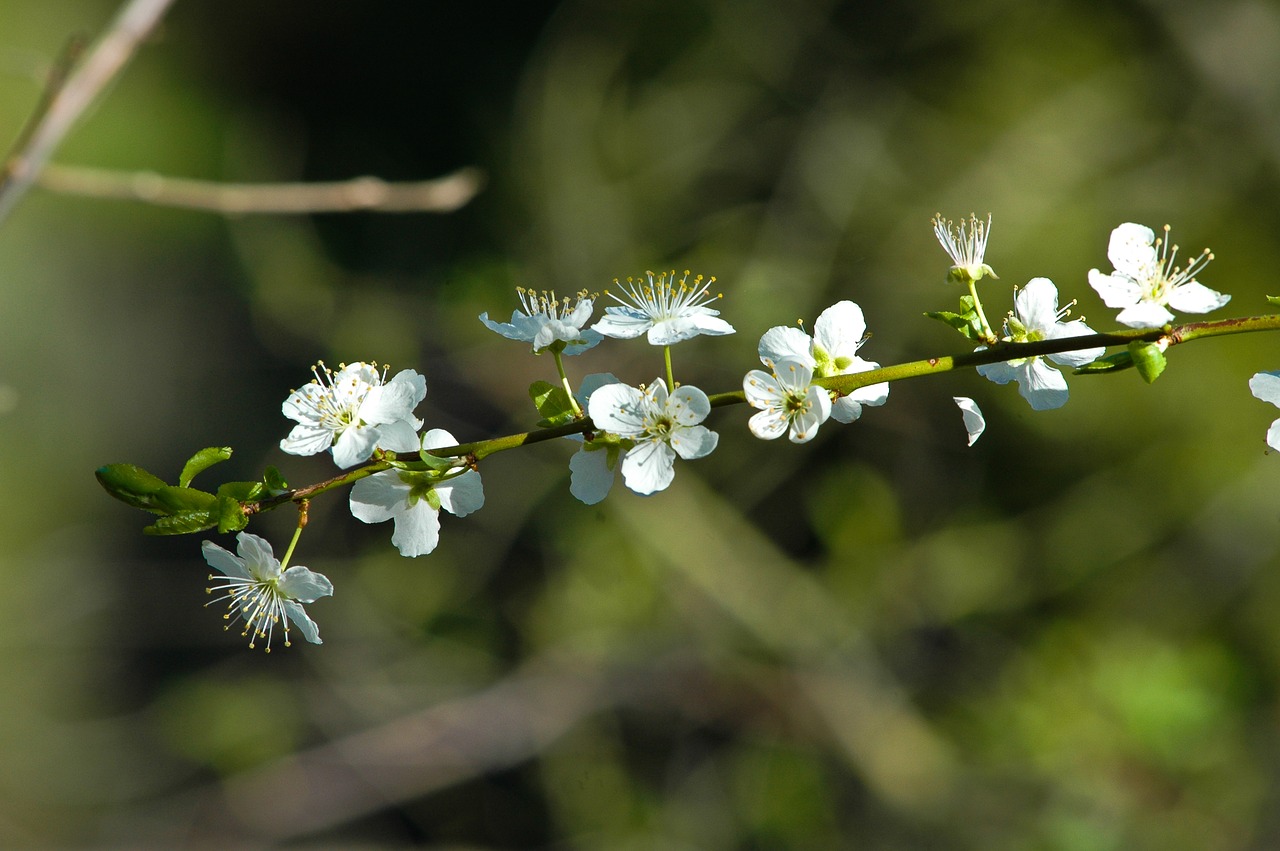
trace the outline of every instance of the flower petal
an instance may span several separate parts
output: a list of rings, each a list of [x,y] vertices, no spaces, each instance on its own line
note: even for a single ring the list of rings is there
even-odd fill
[[[833,359],[843,357],[854,358],[866,334],[866,324],[862,309],[855,302],[843,300],[825,309],[815,322],[814,329],[814,342],[825,350]]]
[[[378,434],[377,447],[383,449],[398,452],[416,452],[420,447],[420,440],[415,427],[413,423],[406,419],[378,426]],[[420,427],[421,421],[418,421]]]
[[[1269,371],[1256,373],[1249,381],[1249,385],[1252,395],[1261,400],[1280,407],[1280,371],[1274,372]]]
[[[333,449],[334,462],[341,468],[346,469],[368,460],[377,444],[380,432],[376,426],[353,424],[343,430],[334,444]]]
[[[712,452],[718,444],[718,433],[710,430],[703,426],[699,425],[678,430],[670,439],[670,446],[680,457],[686,460],[691,460],[704,457]]]
[[[454,479],[450,479],[433,487],[440,499],[442,508],[459,517],[463,517],[483,507],[484,501],[483,485],[479,473],[471,470]]]
[[[811,352],[811,339],[808,334],[798,328],[787,326],[776,326],[763,333],[758,345],[758,353],[762,363],[772,368],[773,364],[782,359],[789,358],[806,363],[811,370],[815,367],[815,361]]]
[[[310,603],[323,596],[329,596],[333,594],[333,585],[327,577],[302,566],[293,566],[284,571],[278,585],[279,589],[289,597],[302,603]]]
[[[1166,300],[1168,305],[1175,310],[1186,313],[1206,313],[1224,306],[1230,301],[1231,296],[1223,294],[1193,280],[1181,284],[1173,288],[1169,293]]]
[[[1107,306],[1113,308],[1125,308],[1138,303],[1142,296],[1141,286],[1133,279],[1123,275],[1110,275],[1102,274],[1098,269],[1092,269],[1088,274],[1088,279],[1091,286]]]
[[[280,442],[280,448],[286,453],[303,456],[317,454],[325,451],[333,444],[333,434],[330,430],[305,424],[299,424],[293,428],[288,436]]]
[[[674,467],[675,451],[663,441],[647,441],[636,446],[625,455],[621,465],[625,484],[631,490],[642,495],[648,495],[664,489],[674,480]]]
[[[349,496],[350,509],[354,517],[366,523],[379,523],[391,519],[407,508],[410,486],[401,480],[397,471],[387,470],[359,480],[353,484]]]
[[[438,545],[440,524],[438,512],[424,499],[420,499],[416,504],[395,514],[395,528],[392,538],[392,542],[404,557],[413,557],[428,554]]]
[[[283,602],[283,607],[288,620],[296,626],[308,642],[316,644],[322,644],[318,631],[318,627],[315,623],[307,614],[303,606],[296,602],[287,600]]]
[[[1149,302],[1140,302],[1120,312],[1117,317],[1117,321],[1130,327],[1139,328],[1151,328],[1160,327],[1175,319],[1174,315],[1161,305]]]
[[[202,554],[210,566],[228,576],[240,579],[250,580],[254,579],[243,560],[222,547],[211,541],[206,540],[202,544]]]
[[[1026,362],[1019,371],[1018,380],[1020,393],[1029,403],[1034,410],[1047,410],[1062,407],[1068,400],[1069,394],[1065,379],[1060,372],[1047,364],[1041,358],[1033,358]]]
[[[748,423],[749,428],[753,435],[764,440],[776,439],[786,433],[789,423],[780,407],[771,407],[763,410],[752,416]]]
[[[635,436],[643,433],[644,413],[643,409],[644,395],[636,388],[622,384],[611,384],[599,388],[591,395],[588,407],[588,413],[593,422],[598,428],[624,436]]]
[[[703,390],[691,385],[684,385],[677,388],[668,398],[664,407],[667,415],[678,424],[686,427],[695,425],[702,422],[708,415],[711,409],[709,399]]]
[[[591,326],[593,330],[607,337],[618,339],[631,339],[639,336],[649,330],[653,324],[648,316],[635,310],[621,306],[605,307],[605,314],[601,319]]]
[[[971,397],[952,397],[961,411],[963,420],[968,436],[968,446],[972,447],[985,430],[985,419],[978,405]]]
[[[570,493],[585,504],[592,505],[600,502],[609,494],[615,478],[615,471],[609,468],[608,463],[609,450],[588,451],[585,446],[571,457],[569,464],[571,472]]]
[[[246,532],[240,532],[237,537],[237,552],[244,561],[252,576],[256,579],[276,579],[280,574],[281,569],[279,561],[275,558],[271,544],[262,537]]]
[[[1155,233],[1148,227],[1135,223],[1124,223],[1113,230],[1109,238],[1108,256],[1116,270],[1122,273],[1137,277],[1158,264],[1157,252],[1154,247]]]

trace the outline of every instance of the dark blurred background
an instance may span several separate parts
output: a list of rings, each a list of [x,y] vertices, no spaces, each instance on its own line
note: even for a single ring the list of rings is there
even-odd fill
[[[956,304],[929,217],[993,213],[991,315],[1008,310],[1008,287],[1047,275],[1098,330],[1115,323],[1085,281],[1117,223],[1171,224],[1184,250],[1217,253],[1201,280],[1235,297],[1219,316],[1264,313],[1274,280],[1280,152],[1280,8],[1265,2],[759,2],[365,3],[178,0],[160,29],[57,153],[57,162],[225,181],[415,180],[474,165],[489,178],[477,200],[454,214],[223,217],[34,190],[0,229],[0,541],[0,846],[70,846],[563,848],[1242,849],[1280,846],[1280,461],[1262,451],[1274,410],[1249,396],[1248,376],[1280,365],[1272,337],[1226,338],[1177,349],[1163,378],[1073,378],[1066,408],[1035,414],[1015,392],[967,373],[894,385],[888,404],[801,447],[752,439],[741,407],[714,412],[720,447],[651,499],[622,490],[591,508],[567,494],[569,446],[545,444],[485,462],[486,508],[462,521],[445,515],[439,550],[410,561],[389,546],[391,528],[353,521],[341,496],[317,500],[294,561],[329,575],[338,591],[310,607],[326,643],[251,653],[207,601],[199,538],[143,538],[146,516],[106,497],[91,475],[103,463],[131,461],[172,479],[194,449],[230,444],[238,454],[201,481],[254,477],[273,463],[296,485],[330,476],[328,459],[288,457],[275,448],[290,426],[278,406],[315,361],[374,360],[423,372],[430,391],[418,414],[466,441],[526,429],[535,420],[524,387],[554,375],[553,363],[485,330],[475,317],[512,310],[515,286],[600,291],[615,277],[675,267],[717,276],[736,335],[676,347],[677,377],[713,392],[738,387],[761,334],[849,297],[863,306],[873,336],[861,353],[884,364],[964,350],[963,340],[920,314]],[[40,97],[39,75],[71,34],[98,34],[117,8],[104,0],[10,0],[0,5],[0,133],[12,140]],[[573,377],[606,369],[633,383],[658,375],[661,355],[643,343],[611,341],[568,363]],[[975,396],[988,416],[988,433],[968,450],[952,395]],[[253,526],[283,552],[295,518],[283,510]]]

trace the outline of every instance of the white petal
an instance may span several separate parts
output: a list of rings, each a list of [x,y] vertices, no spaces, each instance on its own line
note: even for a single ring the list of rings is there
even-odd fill
[[[862,411],[862,403],[855,396],[851,395],[838,398],[831,403],[831,418],[839,422],[847,424],[855,421],[860,418]]]
[[[1269,446],[1276,451],[1280,451],[1280,419],[1273,421],[1268,431],[1266,439]]]
[[[299,424],[293,428],[288,436],[280,442],[280,448],[287,453],[302,456],[311,455],[326,451],[333,444],[333,431],[303,424]]]
[[[202,554],[210,566],[228,576],[240,579],[253,579],[252,575],[246,567],[244,560],[211,541],[206,540],[202,544]]]
[[[1113,230],[1109,240],[1108,257],[1117,271],[1140,278],[1142,272],[1150,269],[1158,263],[1157,251],[1154,247],[1155,233],[1148,227],[1134,223],[1124,223]]]
[[[416,452],[420,447],[420,440],[414,424],[405,420],[386,424],[378,427],[378,435],[377,446],[382,449],[398,452]]]
[[[811,440],[817,433],[820,425],[829,418],[831,411],[831,404],[829,394],[825,389],[817,387],[809,387],[808,400],[811,406],[808,411],[792,418],[791,422],[789,438],[793,443],[802,443]]]
[[[1093,347],[1077,350],[1052,354],[1047,356],[1056,363],[1077,367],[1093,361],[1105,354],[1105,347]],[[1070,322],[1058,323],[1047,337],[1049,339],[1061,339],[1076,336],[1090,335],[1096,332],[1081,320],[1074,320]]]
[[[689,309],[680,316],[655,323],[648,333],[649,344],[660,346],[668,346],[703,334],[715,336],[730,334],[736,332],[732,325],[714,315],[715,311],[701,307]]]
[[[519,312],[513,313],[513,324],[501,323],[488,318],[487,312],[480,314],[479,319],[485,326],[509,339],[527,342],[531,342],[531,336],[526,333],[524,329],[516,327],[514,320],[518,317],[524,318]]]
[[[349,496],[350,509],[354,517],[366,523],[379,523],[391,519],[407,508],[410,486],[401,480],[396,470],[386,470],[359,480],[353,484]]]
[[[862,310],[859,305],[851,301],[843,300],[827,308],[817,319],[814,326],[816,344],[822,347],[832,358],[847,357],[854,357],[866,333],[866,325]]]
[[[776,377],[772,374],[759,370],[750,370],[744,378],[743,383],[744,393],[748,402],[752,407],[765,409],[779,407],[784,396],[784,392]]]
[[[1131,278],[1121,275],[1105,275],[1096,269],[1092,269],[1087,276],[1091,286],[1099,295],[1107,306],[1113,308],[1124,308],[1138,303],[1142,295],[1142,290],[1139,284]]]
[[[404,557],[413,557],[428,554],[438,545],[440,524],[438,512],[424,499],[420,499],[415,505],[395,514],[395,528],[392,538],[392,542]]]
[[[327,577],[302,566],[293,566],[284,571],[278,586],[287,596],[302,603],[311,603],[320,597],[332,595],[334,590],[331,582]]]
[[[379,429],[374,426],[352,424],[344,429],[333,446],[333,460],[339,467],[346,469],[368,460],[372,454],[379,437]]]
[[[1203,285],[1193,280],[1175,287],[1167,296],[1167,304],[1175,310],[1186,313],[1206,313],[1224,306],[1230,301],[1231,296],[1222,294]]]
[[[670,439],[670,445],[679,456],[686,460],[691,460],[704,457],[712,452],[718,444],[718,433],[699,425],[678,430]]]
[[[463,517],[483,507],[484,495],[480,474],[473,469],[462,475],[439,484],[434,487],[444,509],[456,516]]]
[[[410,419],[414,408],[422,401],[426,393],[425,378],[413,370],[408,369],[400,371],[387,385],[373,387],[365,396],[358,413],[359,419],[371,424],[377,425]]]
[[[305,611],[302,605],[293,601],[284,601],[283,605],[287,619],[296,626],[308,642],[316,644],[323,644],[319,636],[318,627]]]
[[[570,342],[565,348],[563,354],[566,356],[572,356],[580,354],[596,346],[603,340],[603,336],[598,332],[589,328],[580,331],[574,339],[580,342]]]
[[[1058,323],[1058,290],[1050,279],[1041,277],[1031,279],[1015,296],[1015,309],[1023,325],[1029,330],[1039,331],[1046,334]]]
[[[421,444],[421,448],[428,450],[457,446],[459,442],[451,433],[444,429],[435,428],[430,430],[423,434]]]
[[[617,384],[622,383],[612,373],[593,373],[586,376],[582,379],[575,395],[582,405],[586,406],[589,399],[596,389],[611,384]]]
[[[640,390],[628,385],[618,384],[611,384],[599,388],[591,395],[588,407],[588,414],[597,428],[625,436],[633,436],[643,433],[643,409],[644,397]]]
[[[985,419],[978,405],[971,397],[952,397],[961,411],[963,420],[968,436],[968,446],[972,447],[985,429]]]
[[[664,489],[673,481],[675,452],[663,441],[648,441],[638,445],[626,453],[621,464],[625,484],[631,490],[642,495],[648,495]]]
[[[592,329],[607,337],[619,339],[631,339],[639,336],[649,330],[653,324],[650,318],[636,311],[621,306],[605,308],[605,316],[593,325]]]
[[[246,532],[240,532],[237,537],[237,552],[244,561],[252,576],[257,579],[274,579],[280,575],[281,569],[279,560],[275,558],[272,547],[269,542],[259,536]]]
[[[678,424],[684,426],[692,426],[702,422],[711,411],[709,399],[703,390],[691,385],[683,385],[675,390],[668,398],[664,407],[667,415]]]
[[[1140,302],[1123,310],[1117,317],[1117,321],[1130,327],[1139,328],[1154,328],[1163,326],[1174,319],[1174,315],[1169,311],[1160,305],[1148,302]]]
[[[976,370],[979,374],[991,381],[1001,385],[1006,384],[1018,378],[1020,374],[1020,369],[1009,362],[1000,362],[992,364],[977,366]]]
[[[1268,372],[1256,373],[1249,381],[1249,385],[1252,395],[1261,400],[1280,407],[1280,372]]]
[[[790,422],[779,407],[764,409],[751,417],[748,423],[749,428],[753,435],[761,439],[768,440],[775,439],[786,433]]]
[[[811,352],[811,339],[808,334],[798,328],[787,326],[776,326],[763,333],[758,345],[758,353],[762,363],[771,368],[775,362],[785,358],[790,358],[805,362],[811,370],[816,363]]]
[[[615,472],[608,467],[609,450],[586,451],[585,447],[574,454],[570,459],[571,481],[570,488],[571,494],[584,503],[590,505],[598,503],[607,496],[614,482]]]
[[[1018,380],[1020,393],[1029,403],[1034,410],[1046,410],[1059,408],[1067,402],[1069,396],[1066,381],[1062,374],[1039,358],[1034,358],[1024,364],[1019,371]]]

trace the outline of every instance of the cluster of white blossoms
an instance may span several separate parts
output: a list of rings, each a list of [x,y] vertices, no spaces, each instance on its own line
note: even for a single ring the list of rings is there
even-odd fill
[[[546,426],[577,425],[560,433],[580,444],[569,461],[571,494],[590,505],[606,498],[620,468],[625,486],[641,496],[658,493],[672,484],[677,460],[703,459],[716,449],[720,435],[703,425],[714,404],[745,400],[754,410],[747,427],[759,439],[808,443],[828,419],[850,424],[889,398],[888,373],[859,354],[870,337],[861,307],[844,299],[823,310],[808,334],[803,325],[770,327],[760,338],[756,349],[763,368],[746,372],[741,393],[710,398],[702,389],[674,381],[670,346],[696,337],[736,332],[710,305],[722,296],[709,290],[716,279],[670,272],[618,281],[601,318],[592,323],[596,297],[584,290],[569,298],[519,287],[510,323],[478,317],[492,331],[554,357],[562,388],[538,381],[530,391]],[[392,544],[406,557],[426,555],[439,544],[441,510],[461,518],[484,507],[484,491],[477,465],[484,452],[468,453],[447,430],[425,427],[414,411],[427,395],[425,377],[408,368],[387,379],[387,368],[359,361],[333,371],[320,362],[313,369],[313,381],[288,395],[281,412],[296,423],[279,447],[295,456],[331,452],[334,463],[344,470],[372,461],[376,467],[346,473],[351,515],[366,524],[393,522]],[[1058,409],[1069,399],[1065,376],[1050,363],[1078,368],[1101,359],[1106,347],[1085,342],[1075,350],[1024,355],[1015,347],[1093,335],[1095,330],[1060,305],[1057,286],[1041,276],[1014,290],[1013,305],[997,332],[983,314],[976,283],[997,277],[985,257],[991,222],[972,216],[958,224],[935,218],[933,231],[952,262],[948,278],[968,287],[960,313],[932,313],[1001,361],[984,355],[977,373],[998,384],[1014,383],[1034,410]],[[241,532],[236,555],[207,540],[202,549],[219,582],[207,590],[228,606],[228,626],[242,622],[251,647],[280,635],[287,647],[294,627],[310,642],[320,643],[319,631],[302,606],[334,592],[329,579],[302,566],[287,567],[298,534],[281,562],[262,538]],[[1116,272],[1089,271],[1089,282],[1124,325],[1159,329],[1173,318],[1170,308],[1199,314],[1223,306],[1229,298],[1193,280],[1213,256],[1207,252],[1184,268],[1176,266],[1177,249],[1140,224],[1125,223],[1112,232],[1108,253]],[[574,393],[561,358],[594,349],[605,338],[634,339],[643,335],[664,353],[665,375],[634,386],[608,373],[587,375]],[[985,417],[972,398],[956,396],[970,447],[985,430]],[[1256,397],[1280,406],[1279,372],[1255,374],[1249,385]],[[156,483],[142,475],[129,499],[148,509]],[[1268,431],[1268,444],[1280,451],[1279,418]],[[1163,352],[1169,341],[1139,342]],[[282,484],[272,494],[290,494]],[[305,505],[297,529],[305,525]]]

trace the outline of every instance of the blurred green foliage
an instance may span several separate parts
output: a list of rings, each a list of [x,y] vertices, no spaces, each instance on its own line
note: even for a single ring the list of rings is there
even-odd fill
[[[600,291],[614,278],[673,267],[717,276],[736,335],[676,347],[676,376],[713,392],[738,387],[761,333],[848,297],[863,306],[873,335],[861,354],[885,364],[963,349],[953,332],[919,314],[956,305],[929,217],[994,214],[988,258],[1007,287],[1048,275],[1097,329],[1113,323],[1085,280],[1119,222],[1171,223],[1185,250],[1217,253],[1202,280],[1234,297],[1222,316],[1271,310],[1280,165],[1280,11],[1264,2],[769,2],[462,4],[178,3],[166,22],[57,154],[60,162],[224,180],[421,179],[473,164],[491,178],[479,199],[452,216],[219,217],[33,191],[0,230],[0,467],[3,477],[0,625],[0,846],[223,845],[658,848],[1246,849],[1275,846],[1280,670],[1280,470],[1261,440],[1274,411],[1248,395],[1248,376],[1280,366],[1270,337],[1223,339],[1175,349],[1155,386],[1129,373],[1073,378],[1067,407],[1038,415],[1014,391],[966,374],[894,385],[888,404],[803,446],[760,444],[736,407],[713,413],[718,452],[680,468],[672,490],[644,500],[618,488],[605,504],[586,508],[567,494],[568,446],[542,445],[485,462],[486,509],[463,520],[445,516],[440,550],[417,561],[398,557],[384,528],[357,524],[341,497],[317,500],[295,559],[333,578],[337,594],[310,607],[326,644],[253,654],[204,602],[207,570],[194,540],[142,538],[135,514],[103,496],[91,473],[106,463],[133,462],[172,480],[200,446],[235,446],[236,456],[205,475],[254,480],[272,463],[296,486],[330,476],[330,462],[282,455],[280,403],[317,359],[382,361],[427,375],[426,421],[467,441],[530,427],[529,383],[554,379],[553,363],[485,330],[475,317],[509,310],[513,286]],[[115,10],[108,0],[8,0],[0,9],[0,132],[12,140],[40,97],[39,72],[73,32],[98,32]],[[574,378],[603,369],[636,383],[660,374],[661,356],[641,343],[609,342],[567,363]],[[975,396],[989,418],[985,438],[970,451],[950,395]],[[252,525],[281,547],[295,520],[282,510]],[[1010,306],[998,286],[983,291],[992,319]]]

